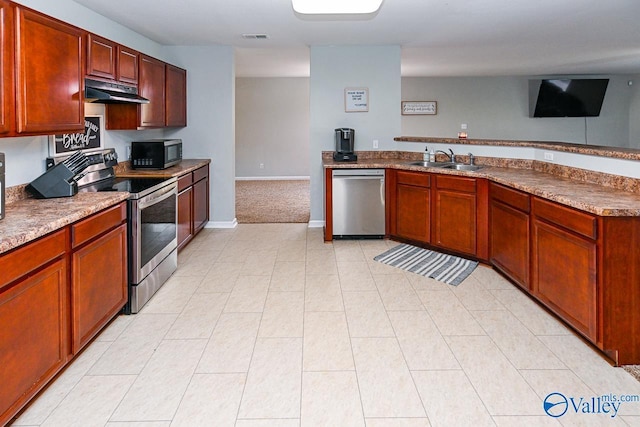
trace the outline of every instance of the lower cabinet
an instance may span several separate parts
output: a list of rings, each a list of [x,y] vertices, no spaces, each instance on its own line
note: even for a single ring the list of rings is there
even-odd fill
[[[209,219],[209,172],[208,165],[201,167],[178,178],[178,249],[181,249],[205,226]]]
[[[401,171],[397,171],[396,178],[396,201],[394,209],[395,217],[393,234],[399,237],[426,243],[430,242],[431,229],[430,212],[431,208],[430,181],[430,174]]]
[[[436,175],[435,180],[433,218],[433,235],[432,244],[454,251],[474,255],[476,254],[477,231],[476,192],[476,179],[441,175]]]

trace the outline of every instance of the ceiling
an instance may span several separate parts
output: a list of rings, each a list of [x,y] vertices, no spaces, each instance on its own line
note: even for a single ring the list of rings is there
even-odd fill
[[[250,77],[309,76],[309,46],[325,45],[400,45],[402,49],[402,76],[483,76],[571,74],[640,74],[640,0],[385,0],[377,13],[369,16],[356,16],[349,20],[334,16],[312,18],[296,15],[289,0],[110,0],[73,0],[163,45],[233,45],[236,49],[236,75]],[[244,33],[269,35],[267,40],[242,39]]]

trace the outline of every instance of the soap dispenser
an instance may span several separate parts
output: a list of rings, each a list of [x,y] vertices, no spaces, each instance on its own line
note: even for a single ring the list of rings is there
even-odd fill
[[[436,161],[435,154],[434,150],[432,148],[429,154],[429,160],[430,162],[434,162]]]
[[[428,162],[426,161],[430,161],[430,153],[428,151],[428,147],[425,147],[425,152],[423,154],[423,161]],[[433,151],[434,150],[430,151],[433,152]]]

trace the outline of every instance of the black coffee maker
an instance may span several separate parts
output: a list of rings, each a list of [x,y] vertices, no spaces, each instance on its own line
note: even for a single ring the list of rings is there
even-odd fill
[[[335,151],[333,155],[334,161],[345,162],[357,161],[357,156],[354,152],[354,135],[355,133],[354,129],[346,128],[337,128],[335,131]]]

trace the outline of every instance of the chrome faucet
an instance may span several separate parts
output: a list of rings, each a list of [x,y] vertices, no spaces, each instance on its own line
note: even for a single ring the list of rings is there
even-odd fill
[[[441,153],[448,157],[449,158],[451,163],[455,163],[455,155],[452,150],[453,149],[449,149],[450,154],[442,150],[436,150],[435,153]]]
[[[475,159],[474,155],[472,153],[468,153],[469,159],[469,165],[474,165]]]

